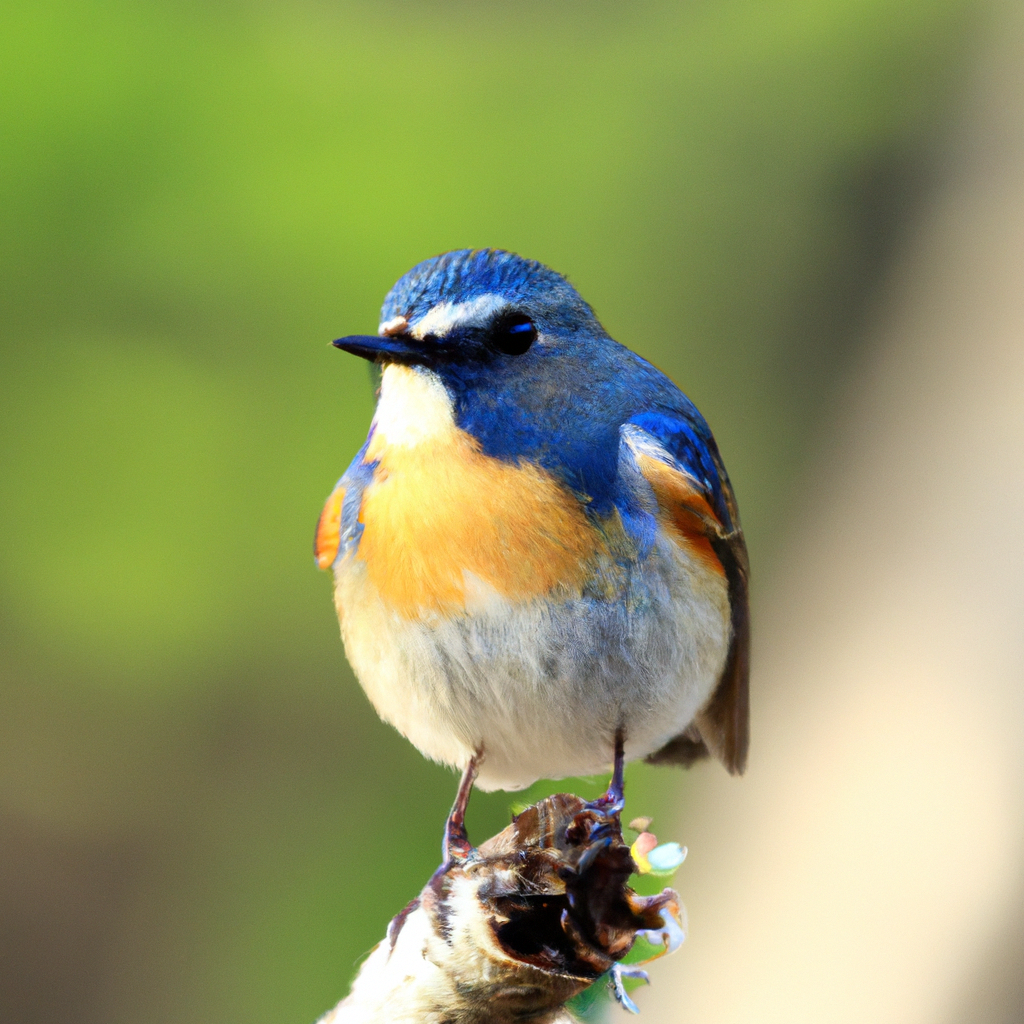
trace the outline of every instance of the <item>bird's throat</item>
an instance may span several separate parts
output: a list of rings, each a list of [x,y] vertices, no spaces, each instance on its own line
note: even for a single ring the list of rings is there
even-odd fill
[[[373,422],[373,435],[367,453],[368,460],[377,460],[386,448],[414,448],[424,444],[450,442],[458,432],[455,422],[452,398],[439,376],[424,368],[391,364],[384,369],[379,400]]]

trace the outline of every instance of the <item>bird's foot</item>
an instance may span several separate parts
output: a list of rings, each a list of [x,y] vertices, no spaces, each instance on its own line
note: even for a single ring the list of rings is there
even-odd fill
[[[639,1014],[639,1009],[627,992],[624,985],[624,978],[638,979],[649,984],[649,977],[647,972],[636,966],[630,966],[617,963],[608,972],[608,983],[613,992],[616,1001],[626,1010],[634,1014]]]

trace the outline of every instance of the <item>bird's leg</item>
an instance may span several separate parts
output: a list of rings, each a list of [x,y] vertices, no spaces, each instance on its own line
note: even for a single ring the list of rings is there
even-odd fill
[[[624,732],[620,727],[615,736],[615,748],[613,772],[607,792],[596,802],[608,813],[617,813],[621,811],[624,805]]]
[[[455,800],[445,825],[442,848],[442,866],[444,867],[457,860],[465,860],[472,849],[465,826],[465,813],[476,776],[482,752],[478,750],[470,759],[462,775]]]

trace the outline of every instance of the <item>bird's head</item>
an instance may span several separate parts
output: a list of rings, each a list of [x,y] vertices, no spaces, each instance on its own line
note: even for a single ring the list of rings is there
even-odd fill
[[[395,364],[425,367],[447,382],[472,380],[479,386],[557,371],[555,364],[574,360],[583,344],[607,337],[589,306],[562,276],[539,263],[505,251],[486,249],[453,251],[425,260],[404,275],[387,294],[377,336],[349,336],[333,342],[337,347],[382,365]]]
[[[337,347],[384,366],[381,400],[391,418],[399,408],[403,424],[419,416],[424,424],[448,421],[473,438],[485,454],[513,462],[526,460],[538,463],[587,499],[594,513],[610,508],[616,480],[620,424],[645,400],[674,389],[658,371],[608,336],[589,306],[565,278],[541,264],[502,250],[457,250],[423,261],[399,280],[385,298],[378,335],[345,337],[333,342]],[[425,432],[417,421],[410,430],[417,438]],[[426,405],[411,395],[433,395]]]

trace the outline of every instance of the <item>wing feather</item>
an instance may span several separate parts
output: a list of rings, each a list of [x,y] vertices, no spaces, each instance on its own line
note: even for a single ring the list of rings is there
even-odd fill
[[[750,633],[748,580],[749,560],[732,489],[711,433],[695,411],[686,420],[660,414],[644,414],[623,426],[623,440],[630,448],[640,472],[651,487],[658,504],[696,552],[713,561],[726,577],[730,607],[730,644],[724,668],[713,693],[686,731],[647,759],[653,763],[675,763],[687,766],[710,752],[733,774],[741,774],[745,768],[749,739],[749,667]]]
[[[362,530],[359,520],[359,513],[365,488],[371,482],[376,463],[366,461],[369,438],[326,500],[315,530],[313,550],[315,562],[320,569],[328,569],[357,544]]]

